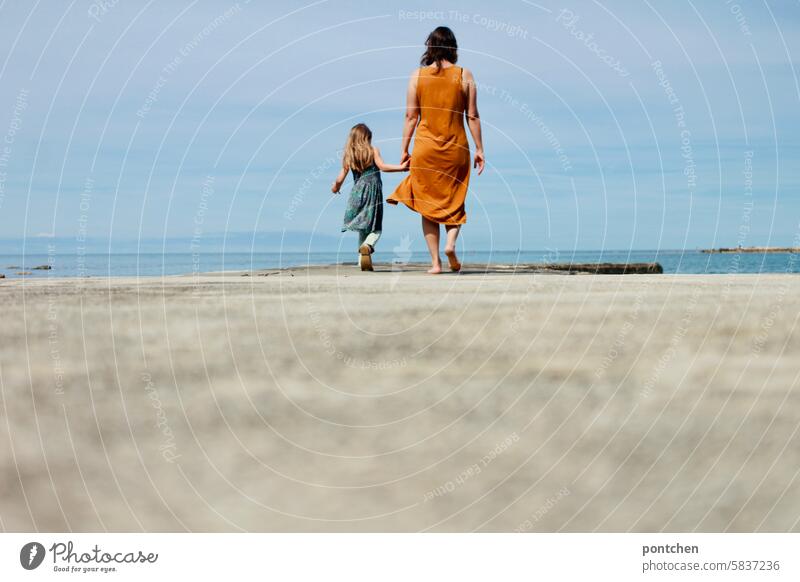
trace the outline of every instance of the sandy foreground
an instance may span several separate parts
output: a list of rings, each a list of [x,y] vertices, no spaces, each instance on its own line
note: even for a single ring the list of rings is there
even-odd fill
[[[4,530],[289,531],[709,531],[800,531],[800,331],[800,277],[779,275],[614,276],[501,273],[476,270],[433,278],[419,271],[362,273],[349,266],[162,278],[66,280],[54,278],[0,281],[0,434],[0,524]]]

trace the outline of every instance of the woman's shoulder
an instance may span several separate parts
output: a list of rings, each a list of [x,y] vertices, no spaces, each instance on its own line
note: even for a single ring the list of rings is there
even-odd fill
[[[409,76],[409,87],[416,87],[419,81],[423,67],[418,67],[417,69],[413,70]]]
[[[464,68],[462,67],[461,81],[463,90],[468,93],[471,87],[475,87],[476,83],[473,75],[470,69]]]

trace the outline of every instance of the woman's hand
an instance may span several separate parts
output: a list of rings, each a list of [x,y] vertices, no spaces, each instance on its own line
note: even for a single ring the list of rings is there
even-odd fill
[[[478,169],[478,176],[483,172],[485,163],[485,159],[484,154],[482,150],[476,150],[474,157],[473,167]]]
[[[337,182],[334,182],[331,187],[331,191],[333,194],[337,194],[340,192],[341,184]]]
[[[408,151],[404,151],[401,153],[400,164],[400,165],[405,167],[406,169],[411,166],[410,165],[410,155]]]

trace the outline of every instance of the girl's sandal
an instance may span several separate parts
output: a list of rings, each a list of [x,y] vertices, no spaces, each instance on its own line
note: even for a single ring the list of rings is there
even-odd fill
[[[374,248],[370,245],[365,243],[359,247],[359,264],[362,271],[374,271],[371,258],[371,254],[374,252]]]

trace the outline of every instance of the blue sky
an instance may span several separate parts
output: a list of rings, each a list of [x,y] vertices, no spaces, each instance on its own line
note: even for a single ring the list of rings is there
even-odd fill
[[[268,2],[56,2],[2,3],[0,20],[0,239],[112,239],[112,249],[141,238],[210,241],[226,233],[240,241],[258,233],[266,252],[289,230],[295,245],[325,246],[338,238],[345,200],[328,192],[349,126],[366,121],[389,162],[398,159],[406,79],[417,63],[426,34],[438,24],[452,27],[460,41],[460,63],[472,70],[480,85],[479,98],[488,168],[470,184],[464,246],[471,249],[645,249],[793,243],[800,230],[800,89],[798,81],[800,6],[795,2],[494,2]],[[385,213],[385,245],[410,234],[415,248],[423,249],[417,215],[392,206]],[[401,178],[393,173],[383,178],[387,194]]]

